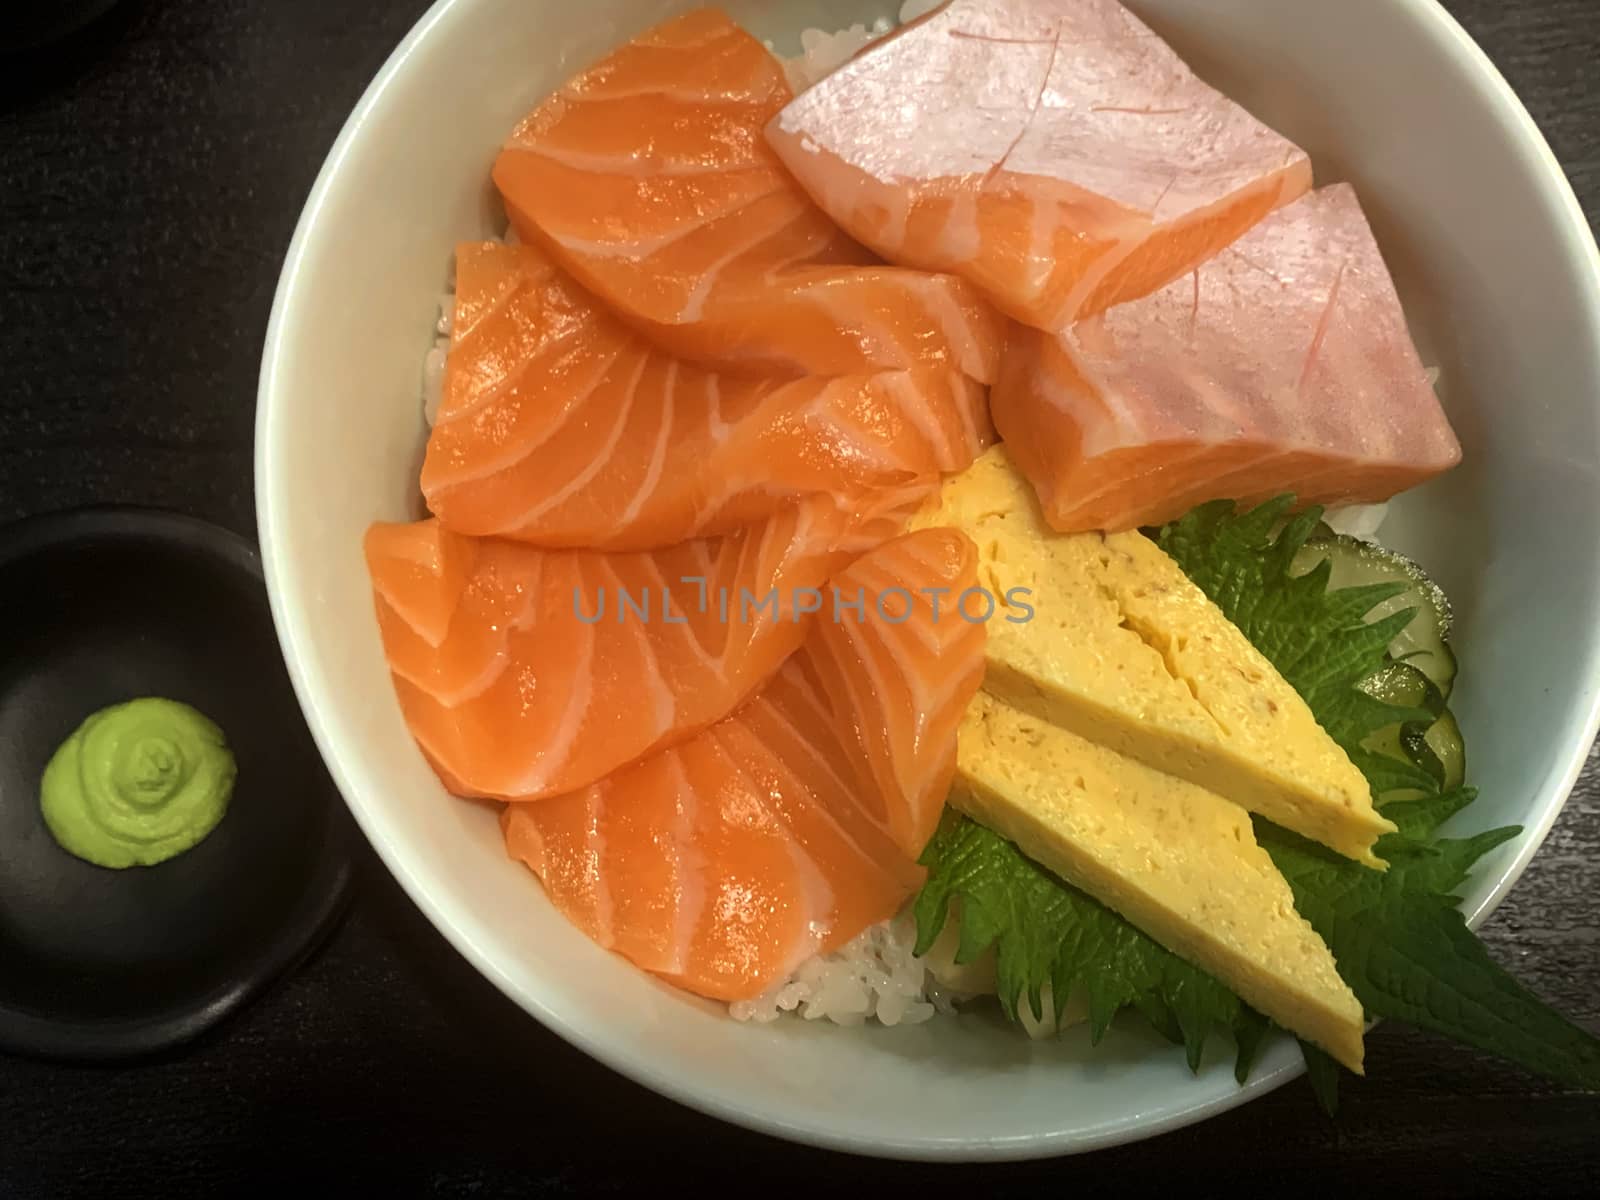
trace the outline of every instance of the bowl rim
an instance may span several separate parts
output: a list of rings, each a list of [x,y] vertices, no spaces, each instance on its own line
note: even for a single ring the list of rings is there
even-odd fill
[[[304,660],[310,655],[282,585],[285,569],[276,534],[285,497],[279,487],[274,420],[279,358],[285,351],[290,310],[310,240],[348,153],[397,77],[433,31],[475,0],[435,0],[384,62],[340,130],[316,178],[294,230],[275,292],[264,343],[257,402],[254,467],[259,542],[272,615],[291,682],[317,747],[359,827],[410,898],[460,954],[507,997],[557,1035],[622,1076],[697,1111],[753,1131],[820,1148],[865,1156],[930,1161],[999,1161],[1053,1157],[1135,1142],[1191,1125],[1255,1099],[1300,1076],[1305,1069],[1299,1057],[1266,1070],[1265,1061],[1246,1084],[1222,1096],[1203,1099],[1153,1119],[1135,1114],[1090,1131],[1058,1131],[1000,1139],[870,1137],[837,1125],[789,1121],[781,1114],[747,1108],[616,1050],[603,1035],[579,1028],[542,1000],[523,991],[471,937],[414,873],[401,846],[389,837],[379,806],[370,803],[330,730],[325,701],[313,692]],[[1438,0],[1394,0],[1424,18],[1436,42],[1490,104],[1508,120],[1519,143],[1533,150],[1540,164],[1536,183],[1562,213],[1560,232],[1575,259],[1587,268],[1587,321],[1600,345],[1600,248],[1570,182],[1536,122],[1492,60]],[[1523,874],[1566,804],[1600,729],[1600,692],[1591,695],[1576,738],[1562,750],[1564,761],[1536,822],[1525,826],[1498,878],[1479,904],[1463,914],[1474,930],[1494,911]]]

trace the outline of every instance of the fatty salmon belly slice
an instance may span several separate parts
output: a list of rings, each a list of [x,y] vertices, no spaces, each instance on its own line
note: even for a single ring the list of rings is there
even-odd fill
[[[898,911],[924,877],[905,838],[911,812],[930,832],[954,770],[955,727],[974,692],[982,655],[981,625],[953,637],[934,637],[930,604],[915,601],[882,617],[870,606],[849,644],[860,653],[841,655],[824,646],[829,621],[816,623],[806,645],[750,703],[710,729],[570,795],[508,806],[502,818],[509,853],[537,873],[554,905],[601,946],[690,991],[723,1001],[755,998],[786,979],[807,957],[832,951]],[[902,536],[836,575],[830,587],[846,594],[887,582],[915,598],[925,588],[955,588],[973,579],[974,549],[956,532],[934,531]],[[904,726],[871,739],[897,757],[880,773],[872,764],[861,730]],[[937,710],[913,715],[903,703],[910,694],[927,697]]]
[[[950,4],[872,47],[790,103],[768,126],[768,140],[799,183],[846,231],[893,263],[964,276],[1007,314],[1033,327],[1052,330],[1157,289],[1219,252],[1273,210],[1311,187],[1311,167],[1305,153],[1196,77],[1171,48],[1115,0],[953,0]]]
[[[985,386],[957,371],[939,368],[789,380],[753,379],[709,370],[667,354],[615,318],[535,245],[471,244],[457,248],[456,312],[440,410],[429,440],[420,483],[431,512],[448,528],[463,534],[507,537],[545,547],[628,551],[658,549],[689,539],[730,533],[806,496],[829,494],[844,502],[965,468],[993,439]]]
[[[1462,451],[1410,337],[1398,295],[1352,187],[1341,184],[1319,190],[1274,214],[1188,278],[1054,335],[1014,327],[1000,383],[992,391],[992,416],[1014,459],[1035,486],[1051,526],[1060,531],[1125,530],[1175,519],[1203,501],[1228,498],[1249,505],[1292,491],[1301,505],[1380,503],[1457,465]]]
[[[502,539],[465,539],[432,520],[409,525],[375,525],[367,534],[366,549],[383,643],[403,712],[412,734],[452,791],[469,797],[531,799],[571,792],[654,750],[683,740],[729,714],[773,674],[801,644],[811,618],[795,609],[847,560],[848,516],[825,498],[792,506],[763,523],[721,539],[691,541],[666,550],[632,554],[541,550]],[[418,562],[443,564],[437,574],[417,569]]]
[[[520,239],[541,244],[588,289],[668,352],[745,374],[842,375],[930,366],[955,369],[987,384],[994,377],[1003,330],[999,318],[971,285],[955,277],[882,266],[834,225],[792,180],[762,136],[766,123],[792,98],[781,65],[761,44],[716,9],[697,9],[650,31],[572,79],[519,124],[496,161],[492,174]]]

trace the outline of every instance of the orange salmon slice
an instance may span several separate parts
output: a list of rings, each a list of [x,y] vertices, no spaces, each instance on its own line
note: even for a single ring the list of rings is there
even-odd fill
[[[725,538],[696,540],[656,552],[547,551],[502,539],[477,539],[451,533],[436,520],[371,526],[364,541],[382,639],[405,719],[414,737],[449,789],[462,796],[534,800],[583,787],[641,756],[684,739],[728,715],[773,675],[806,638],[809,594],[852,558],[862,543],[897,531],[902,512],[875,515],[870,528],[825,499],[813,498]]]
[[[961,372],[935,366],[865,375],[776,380],[719,373],[667,355],[610,314],[534,245],[466,244],[457,250],[456,310],[440,411],[429,441],[420,484],[432,513],[455,533],[513,538],[546,547],[634,551],[730,532],[806,495],[827,494],[843,500],[965,469],[993,439],[985,387]]]
[[[792,180],[763,138],[763,127],[792,97],[781,66],[762,45],[717,9],[698,9],[649,31],[571,80],[519,124],[495,163],[493,176],[520,239],[541,244],[589,290],[670,353],[745,373],[843,375],[941,365],[991,383],[1004,331],[975,288],[959,278],[882,266],[834,225]]]
[[[690,991],[719,1000],[752,999],[783,980],[808,956],[832,951],[896,912],[922,881],[916,860],[938,821],[954,767],[955,728],[981,680],[985,629],[960,618],[949,602],[934,616],[932,589],[955,595],[977,585],[975,547],[957,530],[931,529],[902,536],[869,553],[832,578],[832,596],[865,600],[860,617],[842,608],[819,617],[800,652],[747,705],[699,735],[569,795],[508,807],[502,819],[509,853],[536,871],[553,903],[598,944]]]
[[[956,0],[877,44],[789,104],[768,126],[769,141],[800,184],[843,229],[890,261],[931,271],[954,272],[974,282],[1002,310],[1028,325],[1052,330],[1163,286],[1221,250],[1275,208],[1296,198],[1312,186],[1308,156],[1194,75],[1171,48],[1115,0]]]
[[[1036,489],[1050,525],[1063,532],[1118,531],[1175,519],[1203,501],[1225,498],[1251,504],[1293,491],[1301,504],[1379,503],[1456,465],[1462,452],[1412,341],[1398,295],[1353,189],[1342,183],[1319,190],[1275,214],[1195,273],[1154,294],[1052,335],[1019,327],[1008,348],[1004,373],[993,394],[993,417],[1013,456]]]

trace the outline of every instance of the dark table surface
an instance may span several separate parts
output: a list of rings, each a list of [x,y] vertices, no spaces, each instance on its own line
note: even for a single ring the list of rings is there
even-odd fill
[[[1413,1031],[1386,1025],[1371,1037],[1371,1078],[1347,1085],[1337,1121],[1320,1116],[1303,1081],[1214,1121],[1143,1144],[1069,1162],[982,1168],[933,1168],[855,1161],[781,1144],[700,1118],[599,1068],[524,1016],[465,965],[367,854],[348,922],[312,963],[203,1042],[167,1060],[126,1069],[69,1068],[0,1057],[0,1198],[141,1195],[219,1194],[295,1177],[377,1192],[488,1196],[651,1186],[690,1178],[734,1189],[851,1178],[870,1188],[1155,1185],[1186,1173],[1246,1172],[1256,1188],[1374,1189],[1449,1193],[1578,1190],[1600,1175],[1600,1098],[1583,1097]],[[129,0],[64,51],[0,65],[0,520],[96,501],[168,505],[253,533],[251,450],[256,371],[272,290],[300,205],[346,113],[428,0]],[[1534,989],[1590,1028],[1600,1026],[1600,755],[1595,757],[1541,854],[1483,932],[1495,954]],[[1593,223],[1600,212],[1600,3],[1595,0],[1445,0],[1520,92],[1566,168]]]

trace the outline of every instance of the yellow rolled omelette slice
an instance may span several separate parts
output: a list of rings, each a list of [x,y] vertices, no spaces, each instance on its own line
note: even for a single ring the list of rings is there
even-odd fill
[[[1108,749],[1215,793],[1352,859],[1381,868],[1372,846],[1395,826],[1375,810],[1367,780],[1316,720],[1300,696],[1156,543],[1136,532],[1057,534],[1045,524],[1032,489],[998,445],[945,484],[936,502],[916,517],[916,526],[950,525],[966,531],[980,549],[979,578],[999,604],[988,626],[985,690],[1021,709]],[[983,606],[975,598],[966,610],[977,615]]]
[[[1166,775],[980,692],[969,708],[958,735],[958,768],[950,803],[1017,845],[1026,855],[1111,908],[1171,952],[1214,976],[1254,1008],[1359,1074],[1363,1068],[1363,1009],[1340,976],[1329,948],[1295,909],[1290,887],[1255,838],[1247,810],[1192,783]]]

